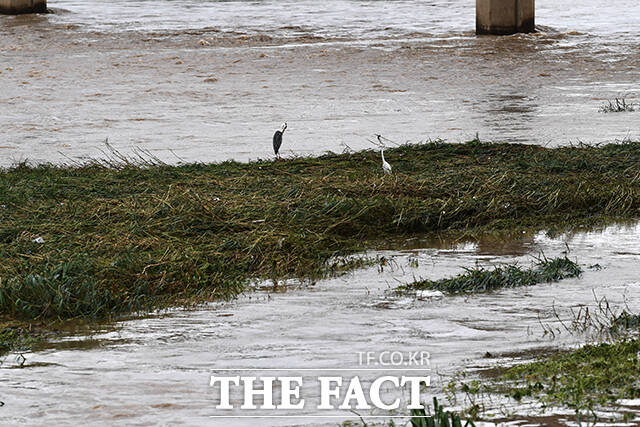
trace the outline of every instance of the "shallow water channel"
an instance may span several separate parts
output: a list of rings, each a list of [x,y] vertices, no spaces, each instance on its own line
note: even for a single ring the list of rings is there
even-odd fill
[[[410,366],[429,369],[432,385],[423,396],[425,400],[436,394],[455,371],[488,363],[482,358],[489,350],[493,355],[575,345],[585,338],[562,333],[553,339],[543,334],[542,324],[558,326],[556,316],[567,319],[571,308],[596,304],[596,298],[606,297],[611,305],[640,310],[640,225],[615,225],[602,230],[553,237],[526,234],[510,239],[488,237],[477,242],[456,243],[444,240],[411,240],[398,249],[368,253],[388,258],[386,265],[367,268],[347,275],[310,284],[286,283],[274,289],[271,283],[263,283],[234,302],[213,304],[191,311],[176,310],[157,316],[125,320],[90,331],[79,329],[48,348],[27,355],[22,369],[16,354],[7,356],[0,368],[1,397],[0,424],[23,424],[76,425],[82,418],[98,424],[156,425],[159,419],[166,425],[256,425],[331,425],[358,417],[348,411],[321,411],[311,408],[283,413],[289,415],[303,415],[307,418],[218,419],[215,415],[247,415],[247,411],[236,410],[224,412],[214,409],[220,398],[215,387],[209,387],[210,375],[272,375],[289,375],[312,379],[318,375],[359,376],[364,383],[382,375],[397,375],[396,366],[360,365],[358,352],[429,352],[429,365]],[[461,273],[463,267],[519,261],[524,267],[532,264],[534,255],[560,256],[569,249],[568,257],[577,260],[585,271],[581,278],[488,294],[422,299],[392,294],[389,290],[416,277],[439,278]],[[390,415],[382,411],[358,411],[369,423],[388,421],[368,415]],[[316,388],[303,388],[303,397],[312,401],[318,397]],[[308,418],[316,415],[332,415],[336,418]],[[232,402],[242,399],[237,393],[232,393]]]

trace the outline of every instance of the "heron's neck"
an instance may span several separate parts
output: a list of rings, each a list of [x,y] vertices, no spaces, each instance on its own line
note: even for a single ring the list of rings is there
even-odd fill
[[[381,151],[382,160],[385,161],[384,155],[384,151],[382,148]]]

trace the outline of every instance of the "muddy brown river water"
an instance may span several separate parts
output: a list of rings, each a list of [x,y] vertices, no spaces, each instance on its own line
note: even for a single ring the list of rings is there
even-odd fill
[[[49,0],[53,15],[0,17],[0,167],[24,160],[35,162],[69,162],[103,155],[105,139],[126,155],[142,149],[169,163],[270,158],[272,132],[285,120],[289,124],[283,147],[284,157],[372,147],[366,140],[377,132],[398,142],[440,138],[456,141],[471,139],[477,132],[481,139],[556,145],[581,142],[594,143],[640,137],[640,112],[604,114],[597,110],[608,99],[624,96],[631,101],[640,101],[640,38],[637,34],[640,2],[537,0],[538,34],[503,37],[475,37],[473,2],[460,0],[344,1],[201,1]],[[412,241],[378,253],[394,260],[381,271],[373,267],[311,285],[292,283],[277,292],[265,285],[233,302],[118,322],[89,331],[79,328],[49,348],[26,354],[23,368],[17,355],[8,355],[0,367],[0,425],[76,425],[83,420],[93,425],[248,425],[247,419],[214,419],[214,390],[207,384],[216,369],[286,369],[310,377],[317,374],[303,369],[357,369],[359,352],[429,351],[433,384],[424,397],[429,398],[458,369],[477,365],[488,350],[496,354],[574,345],[585,338],[562,334],[553,339],[543,336],[541,324],[555,324],[557,312],[566,319],[571,308],[595,304],[594,293],[616,305],[640,310],[640,227],[630,225],[554,238],[538,235],[505,240],[487,238],[475,243]],[[519,261],[529,265],[532,255],[556,256],[567,250],[586,270],[582,278],[486,295],[424,299],[392,296],[387,290],[416,277],[439,278],[459,273],[464,266]],[[341,410],[334,419],[260,419],[255,425],[334,424],[355,415]],[[377,374],[362,371],[364,382]],[[599,263],[603,270],[586,268]],[[306,398],[318,398],[312,389]]]
[[[602,114],[597,111],[607,99],[624,96],[639,102],[640,50],[637,29],[640,6],[634,0],[576,2],[551,0],[537,1],[538,34],[506,37],[475,37],[473,2],[460,0],[348,1],[198,1],[194,0],[124,1],[49,1],[56,14],[40,16],[0,17],[0,167],[26,159],[41,162],[100,156],[106,139],[125,154],[143,148],[167,162],[242,160],[271,157],[270,137],[284,120],[289,124],[283,147],[284,155],[310,155],[332,150],[371,148],[366,139],[377,132],[399,142],[443,138],[453,141],[469,140],[478,132],[481,139],[556,145],[581,142],[592,143],[639,137],[640,113]]]

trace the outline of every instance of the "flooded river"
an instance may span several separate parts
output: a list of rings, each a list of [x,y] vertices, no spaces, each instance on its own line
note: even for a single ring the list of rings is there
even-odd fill
[[[457,370],[482,363],[486,351],[496,355],[555,347],[567,347],[585,339],[562,332],[553,339],[544,335],[542,325],[558,326],[556,315],[567,321],[571,308],[596,305],[596,298],[606,297],[612,306],[640,310],[640,226],[612,226],[603,231],[574,234],[550,238],[542,234],[509,240],[487,239],[472,243],[414,241],[406,249],[377,253],[393,260],[385,267],[371,267],[342,277],[299,286],[293,283],[276,291],[267,286],[230,303],[214,304],[195,311],[176,311],[161,316],[122,321],[91,333],[78,332],[47,349],[27,354],[25,366],[20,370],[15,354],[7,357],[0,371],[4,407],[0,408],[0,424],[45,422],[51,425],[75,425],[82,419],[107,425],[118,422],[130,425],[155,425],[159,419],[168,425],[248,425],[246,419],[214,419],[219,396],[209,384],[211,374],[260,375],[274,374],[270,369],[283,369],[279,375],[311,377],[319,373],[308,369],[348,369],[353,371],[329,371],[331,375],[360,375],[363,382],[381,376],[381,371],[355,371],[372,365],[360,365],[358,352],[429,352],[431,384],[424,397],[435,395]],[[581,278],[481,295],[436,298],[421,300],[387,291],[416,277],[439,278],[461,273],[461,267],[518,261],[527,266],[533,261],[530,255],[562,256],[569,246],[569,257],[578,261],[585,271]],[[310,418],[261,419],[257,425],[333,425],[354,415],[342,410],[338,419]],[[326,411],[309,410],[288,412],[297,415],[327,415]],[[318,396],[313,388],[302,396],[311,401]],[[224,414],[247,415],[247,410]],[[363,416],[381,414],[360,410]],[[589,268],[598,263],[601,269]]]
[[[582,142],[593,143],[640,137],[640,112],[604,114],[597,111],[606,100],[621,96],[640,101],[640,38],[637,27],[640,3],[632,0],[536,1],[539,33],[504,37],[475,37],[473,0],[323,1],[49,0],[53,15],[0,17],[0,167],[20,161],[65,162],[102,155],[105,139],[124,154],[144,149],[166,162],[244,160],[271,157],[271,134],[284,120],[289,123],[282,150],[286,157],[372,147],[366,140],[375,132],[398,142],[440,138],[455,141],[471,139],[477,132],[481,139],[554,145]],[[605,230],[551,238],[541,234],[506,240],[488,238],[474,243],[415,241],[373,254],[391,258],[389,265],[361,270],[339,278],[272,289],[264,284],[236,301],[119,322],[95,330],[77,329],[51,347],[27,354],[23,368],[16,354],[7,356],[0,367],[0,425],[75,425],[85,419],[97,424],[157,425],[247,425],[247,420],[210,418],[217,414],[209,376],[222,372],[265,374],[267,368],[312,377],[314,370],[359,369],[359,353],[386,351],[429,352],[432,384],[425,397],[433,395],[459,369],[478,364],[487,351],[497,354],[575,345],[584,338],[562,333],[553,340],[543,334],[541,324],[552,324],[578,305],[595,305],[595,297],[607,297],[611,304],[640,310],[640,226],[612,226]],[[415,277],[440,278],[460,273],[462,267],[518,261],[528,266],[535,255],[557,256],[568,248],[585,270],[582,278],[485,295],[423,299],[391,294],[388,290]],[[355,415],[342,410],[334,419],[262,419],[255,425],[332,425]],[[376,376],[376,372],[360,371],[364,382]],[[318,395],[312,390],[305,397],[312,400]]]
[[[399,142],[441,138],[453,141],[471,139],[477,132],[482,139],[557,145],[639,137],[640,113],[604,114],[597,110],[609,98],[625,96],[632,101],[640,99],[640,46],[637,33],[638,1],[537,0],[538,34],[503,37],[476,37],[473,1],[461,0],[342,1],[335,0],[221,1],[173,0],[141,1],[111,0],[50,0],[54,15],[0,17],[0,167],[25,159],[41,162],[100,156],[105,139],[124,153],[143,148],[167,162],[265,158],[271,156],[271,134],[285,120],[289,125],[283,147],[284,155],[305,155],[371,147],[366,139],[376,132]]]

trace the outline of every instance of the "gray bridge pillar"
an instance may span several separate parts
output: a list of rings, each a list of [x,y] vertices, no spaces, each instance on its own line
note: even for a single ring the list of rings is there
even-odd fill
[[[47,13],[47,5],[46,0],[0,0],[0,14],[12,14],[35,13]]]
[[[519,33],[527,33],[535,31],[535,0],[476,0],[476,34],[486,34],[505,35]]]

